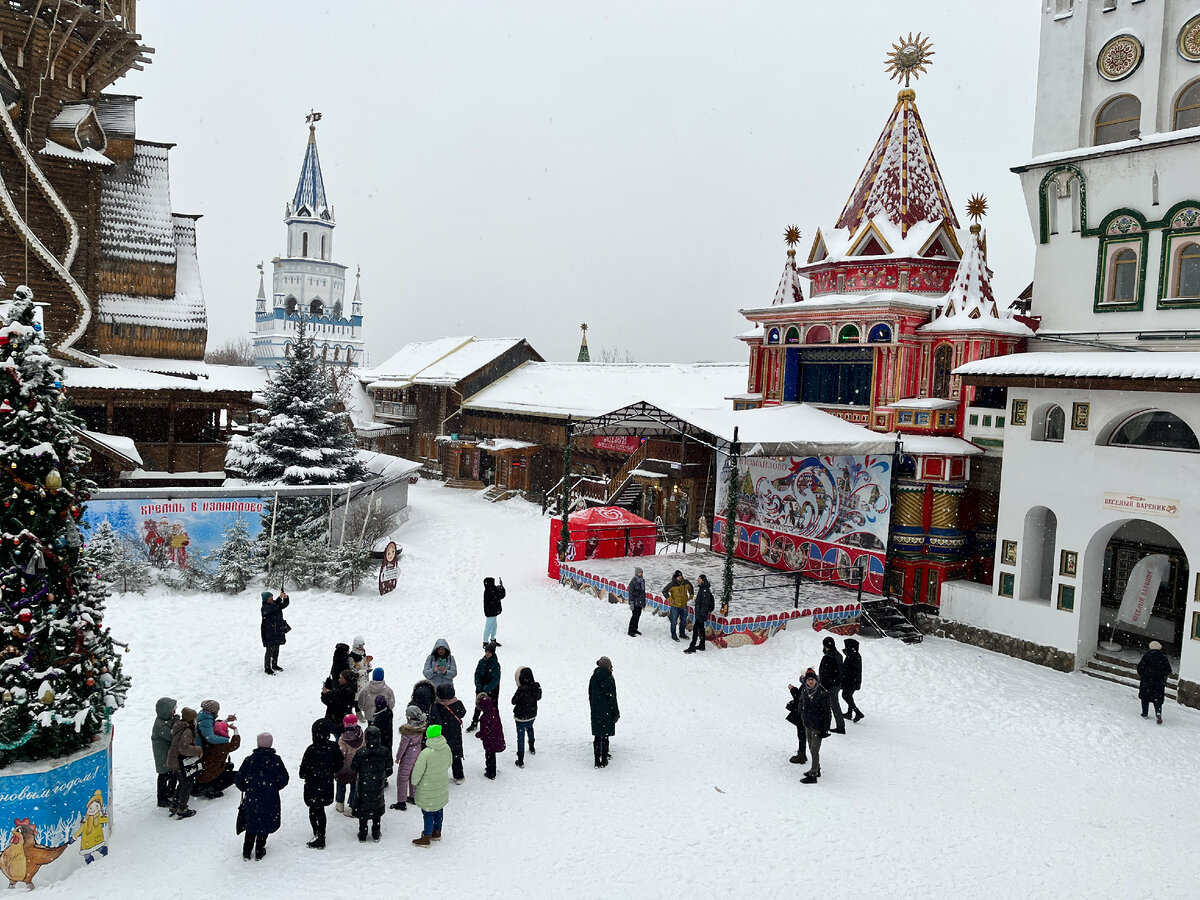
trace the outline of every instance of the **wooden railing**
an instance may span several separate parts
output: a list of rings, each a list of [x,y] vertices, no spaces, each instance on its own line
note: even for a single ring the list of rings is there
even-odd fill
[[[630,455],[622,467],[608,480],[606,496],[599,499],[607,500],[618,495],[628,481],[631,472],[635,470],[646,458],[649,441],[640,445],[637,451]]]

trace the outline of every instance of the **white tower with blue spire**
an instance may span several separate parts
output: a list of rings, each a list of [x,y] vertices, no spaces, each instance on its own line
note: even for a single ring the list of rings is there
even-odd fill
[[[256,304],[255,354],[257,365],[270,369],[281,364],[302,316],[308,333],[314,337],[317,353],[334,366],[360,366],[364,358],[361,293],[358,272],[349,309],[345,301],[346,266],[333,262],[334,209],[327,202],[314,131],[321,114],[313,111],[308,115],[309,137],[300,177],[292,200],[286,205],[287,248],[285,256],[273,258],[273,283],[270,297],[266,294],[261,263],[260,281]]]

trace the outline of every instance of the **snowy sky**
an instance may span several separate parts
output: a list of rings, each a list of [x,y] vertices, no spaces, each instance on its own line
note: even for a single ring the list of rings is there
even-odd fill
[[[832,226],[894,104],[897,87],[884,73],[884,56],[897,36],[922,30],[934,39],[934,66],[916,85],[918,104],[952,201],[960,215],[970,193],[989,197],[988,244],[998,300],[1014,297],[1032,278],[1033,241],[1014,166],[1030,157],[1039,23],[1037,4],[867,0],[834,3],[611,0],[602,4],[360,1],[353,4],[211,1],[139,4],[138,28],[156,53],[147,69],[117,82],[110,90],[138,94],[138,137],[178,143],[170,158],[175,211],[200,214],[198,240],[212,345],[252,332],[256,265],[284,251],[283,211],[300,174],[309,108],[323,112],[318,141],[328,197],[338,215],[333,258],[353,268],[361,263],[368,352],[377,364],[406,342],[454,334],[527,337],[547,360],[574,359],[585,320],[594,357],[606,346],[640,361],[740,360],[746,352],[732,336],[748,327],[736,309],[770,304],[785,260],[784,227],[794,222],[803,230],[802,258],[818,225]]]

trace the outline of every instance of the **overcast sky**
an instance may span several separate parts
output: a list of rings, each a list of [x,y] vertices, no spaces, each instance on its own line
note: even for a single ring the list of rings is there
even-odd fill
[[[1017,176],[1008,169],[1030,157],[1040,4],[865,0],[854,2],[528,2],[308,2],[210,0],[139,4],[138,28],[155,53],[152,64],[108,89],[138,94],[138,137],[175,143],[170,172],[175,211],[200,214],[199,251],[209,317],[209,347],[252,332],[258,264],[285,251],[283,213],[300,173],[310,107],[323,113],[318,142],[328,198],[336,211],[334,260],[362,269],[365,332],[371,361],[378,364],[405,342],[458,334],[526,337],[547,360],[574,359],[585,320],[594,359],[605,346],[642,361],[744,360],[746,351],[732,336],[748,327],[737,309],[770,304],[785,261],[784,227],[799,224],[804,259],[817,226],[832,227],[895,102],[897,84],[884,74],[884,57],[897,36],[922,30],[934,41],[934,66],[914,87],[931,144],[959,217],[970,193],[989,197],[988,244],[998,298],[1015,297],[1031,279],[1034,244]]]

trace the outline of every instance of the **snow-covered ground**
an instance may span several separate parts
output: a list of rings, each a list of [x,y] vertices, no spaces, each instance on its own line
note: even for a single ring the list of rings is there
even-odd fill
[[[293,627],[276,678],[263,675],[257,592],[235,597],[132,595],[113,599],[108,619],[116,635],[133,646],[125,661],[135,683],[117,723],[112,854],[45,892],[72,897],[466,897],[782,897],[822,891],[850,897],[1095,897],[1188,896],[1196,887],[1189,849],[1200,843],[1200,714],[1168,704],[1162,728],[1139,717],[1136,696],[1112,684],[1046,670],[946,640],[864,642],[863,721],[825,742],[821,783],[800,785],[802,767],[789,764],[795,731],[784,719],[788,684],[819,659],[821,635],[805,628],[780,635],[761,646],[688,655],[670,641],[665,618],[642,617],[642,638],[626,637],[627,610],[563,588],[545,577],[547,521],[521,500],[492,506],[478,496],[423,482],[411,492],[412,515],[397,535],[405,548],[399,589],[387,597],[295,593],[287,617]],[[420,811],[386,812],[381,843],[358,844],[353,821],[330,813],[329,849],[314,852],[296,769],[321,705],[318,698],[335,643],[360,633],[404,701],[436,637],[447,637],[459,663],[459,695],[467,702],[482,631],[481,579],[501,575],[509,592],[499,626],[507,750],[494,783],[483,779],[483,749],[467,735],[466,783],[451,789],[443,841],[426,850],[410,845],[420,829]],[[243,862],[234,828],[237,793],[215,801],[193,800],[200,814],[180,823],[156,807],[149,735],[155,700],[164,694],[194,707],[211,696],[237,715],[245,738],[268,729],[294,778],[284,794],[284,822],[262,862]],[[622,713],[608,769],[593,769],[586,685],[600,655],[612,657]],[[536,726],[538,753],[517,770],[510,700],[516,666],[529,665],[545,690]]]

